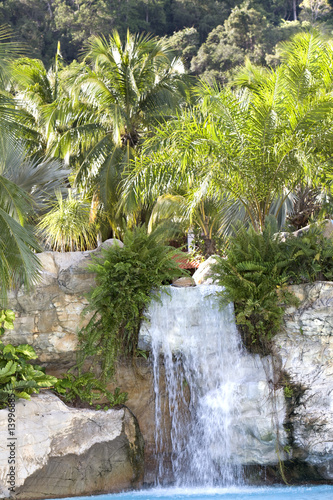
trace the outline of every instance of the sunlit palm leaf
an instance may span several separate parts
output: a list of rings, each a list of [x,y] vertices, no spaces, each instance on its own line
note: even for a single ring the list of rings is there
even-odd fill
[[[72,190],[68,190],[66,198],[61,193],[57,191],[56,201],[51,205],[51,209],[42,219],[38,226],[39,233],[47,246],[57,251],[63,251],[86,250],[96,247],[97,235],[97,230],[96,226],[90,217],[90,202],[81,195],[76,195]]]
[[[191,214],[204,201],[214,198],[225,209],[220,218],[226,229],[220,225],[220,232],[230,228],[230,216],[238,214],[245,222],[249,218],[256,229],[261,230],[268,215],[273,212],[278,217],[286,206],[288,196],[319,161],[323,164],[331,159],[333,141],[329,139],[333,104],[330,93],[333,83],[328,45],[320,41],[316,35],[298,35],[288,47],[284,65],[276,70],[260,70],[248,64],[235,81],[238,86],[235,90],[220,89],[203,84],[197,90],[199,104],[192,112],[185,111],[174,119],[156,128],[152,139],[146,142],[146,159],[137,165],[123,183],[124,207],[133,205],[133,197],[143,203],[161,196],[180,194],[179,189],[184,189],[188,192],[187,203]]]

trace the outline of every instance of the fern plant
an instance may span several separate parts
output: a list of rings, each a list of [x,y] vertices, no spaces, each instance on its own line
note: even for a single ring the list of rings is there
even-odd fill
[[[297,304],[297,300],[289,290],[287,285],[311,282],[318,280],[333,280],[333,237],[328,238],[323,235],[323,228],[317,224],[311,225],[309,229],[300,236],[296,237],[291,234],[283,242],[278,238],[276,225],[273,220],[268,220],[262,233],[256,232],[252,227],[248,231],[242,226],[237,232],[236,236],[231,239],[227,252],[226,259],[219,258],[214,267],[215,279],[225,288],[221,295],[222,304],[231,301],[235,304],[236,321],[240,326],[246,345],[253,349],[253,344],[260,344],[263,349],[267,348],[267,342],[280,330],[285,306],[289,304]]]
[[[292,293],[287,289],[288,277],[285,271],[289,261],[289,256],[285,246],[273,236],[276,231],[276,226],[272,223],[268,223],[262,233],[257,232],[251,227],[247,231],[243,226],[238,230],[236,236],[231,238],[227,253],[227,258],[219,258],[213,268],[215,278],[225,289],[220,293],[223,304],[233,301],[235,306],[236,322],[240,327],[245,343],[251,350],[259,348],[264,351],[268,342],[280,328],[285,306],[296,301]]]
[[[71,373],[65,374],[63,378],[58,380],[53,389],[67,402],[75,406],[80,406],[84,403],[87,403],[91,406],[102,399],[107,401],[107,406],[112,407],[125,403],[127,399],[127,392],[121,392],[118,386],[113,393],[107,390],[104,383],[100,380],[98,380],[92,372],[87,372],[76,376]]]
[[[333,242],[332,237],[328,238],[323,235],[323,228],[317,224],[312,224],[310,228],[299,237],[286,238],[285,246],[289,256],[289,260],[285,271],[288,276],[289,283],[305,283],[307,282],[333,280]]]
[[[79,335],[81,351],[81,365],[86,356],[93,356],[102,363],[103,374],[104,378],[112,376],[114,372],[114,363],[119,355],[136,355],[140,322],[143,316],[143,311],[153,299],[159,300],[159,287],[163,284],[168,283],[174,278],[187,274],[186,271],[180,269],[175,259],[178,253],[174,248],[159,244],[155,233],[147,234],[145,228],[141,227],[127,232],[124,238],[124,247],[114,246],[102,250],[102,258],[95,258],[89,269],[96,274],[96,288],[88,295],[89,305],[86,311],[92,311],[93,315],[86,327],[82,329]]]

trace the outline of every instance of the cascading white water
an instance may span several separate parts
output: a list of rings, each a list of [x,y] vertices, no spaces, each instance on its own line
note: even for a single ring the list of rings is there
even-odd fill
[[[238,424],[239,406],[239,393],[244,376],[241,366],[242,351],[240,338],[235,325],[232,305],[227,306],[222,312],[219,308],[216,293],[221,288],[213,285],[202,286],[185,288],[168,287],[167,292],[162,294],[162,301],[153,303],[149,310],[149,333],[153,358],[155,396],[156,444],[159,461],[158,482],[163,482],[166,464],[163,452],[167,423],[163,419],[166,413],[162,407],[160,363],[160,356],[163,352],[167,397],[171,422],[172,469],[175,482],[179,485],[220,485],[239,484],[242,478],[241,469],[233,452],[235,448],[241,448],[242,430]]]

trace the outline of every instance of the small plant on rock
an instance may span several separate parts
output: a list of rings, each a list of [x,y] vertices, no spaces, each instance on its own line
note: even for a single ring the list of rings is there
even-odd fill
[[[10,344],[4,344],[0,339],[0,408],[7,406],[7,401],[10,394],[14,394],[18,398],[30,399],[31,394],[38,393],[42,389],[51,387],[58,381],[55,377],[45,374],[44,370],[39,366],[30,364],[32,360],[38,357],[33,347],[27,344],[22,344],[16,347]],[[4,334],[5,329],[14,329],[13,323],[16,315],[10,310],[2,310],[0,313],[0,336]]]
[[[87,372],[76,376],[74,374],[70,373],[65,374],[63,378],[58,380],[54,387],[54,389],[62,398],[66,402],[74,406],[81,406],[87,403],[91,406],[96,404],[100,400],[107,400],[107,409],[125,403],[127,399],[127,393],[121,392],[119,388],[115,389],[114,393],[107,390],[104,383],[100,380],[98,380],[92,372]],[[95,409],[100,409],[101,405],[97,405]]]

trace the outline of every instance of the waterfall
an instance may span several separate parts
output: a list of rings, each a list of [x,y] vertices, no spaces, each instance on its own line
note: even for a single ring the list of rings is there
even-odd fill
[[[228,305],[223,311],[219,309],[216,293],[221,288],[214,285],[202,285],[197,287],[184,288],[166,287],[167,293],[162,293],[161,302],[154,301],[148,312],[149,323],[141,334],[151,345],[154,375],[156,439],[156,453],[159,458],[158,477],[157,481],[160,485],[167,472],[168,458],[165,451],[167,439],[171,440],[172,453],[170,458],[173,477],[176,484],[185,486],[202,485],[221,485],[240,484],[242,480],[242,472],[235,450],[242,448],[242,427],[239,423],[239,403],[242,384],[245,376],[241,362],[243,353],[240,338],[235,325],[232,305]],[[163,375],[165,379],[165,391],[168,397],[162,397],[161,390]],[[171,436],[166,435],[165,428],[171,428]],[[169,412],[162,407],[166,400]],[[159,360],[163,354],[163,365]]]

